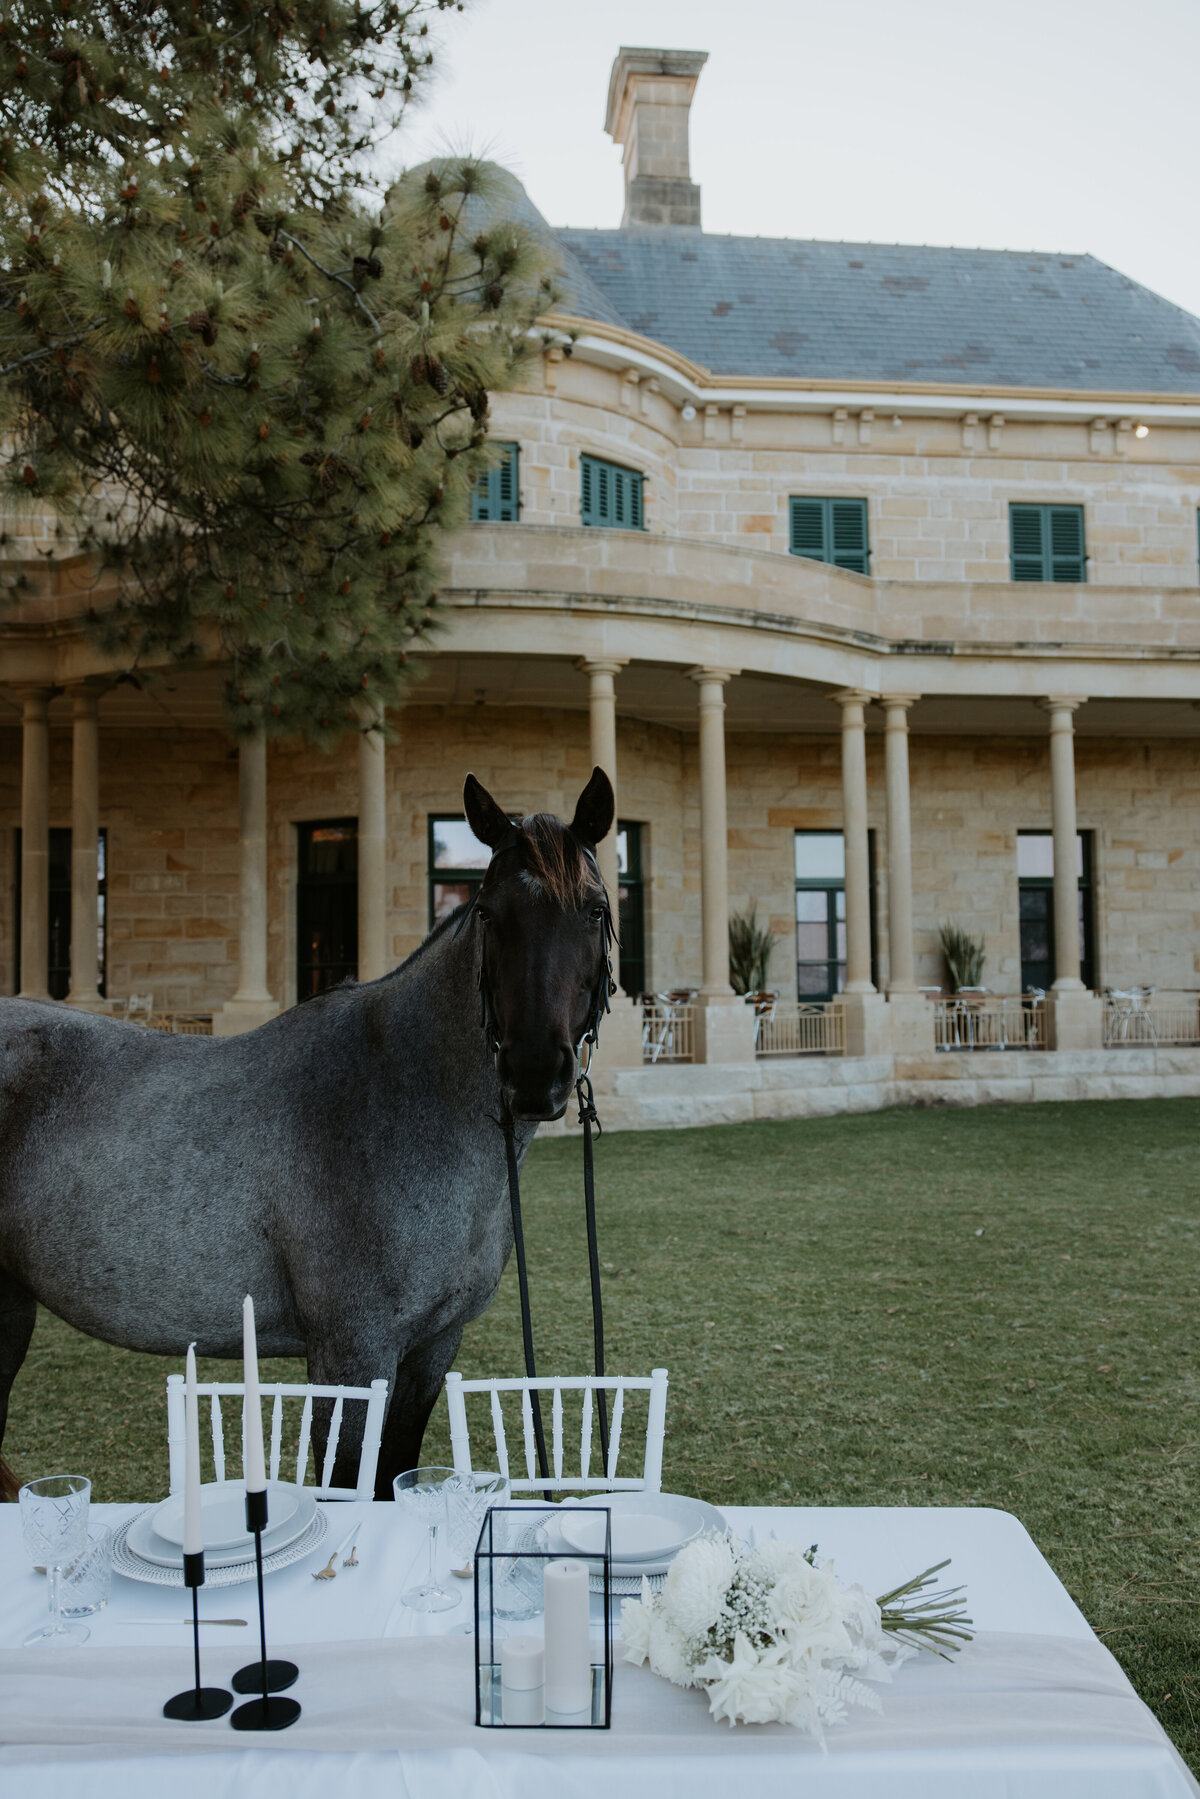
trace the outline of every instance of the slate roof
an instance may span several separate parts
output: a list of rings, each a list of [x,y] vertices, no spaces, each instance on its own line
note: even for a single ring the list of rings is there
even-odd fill
[[[1090,256],[719,236],[687,229],[567,230],[552,232],[563,257],[564,303],[580,316],[628,326],[723,376],[786,377],[1180,394],[1200,392],[1200,320]]]

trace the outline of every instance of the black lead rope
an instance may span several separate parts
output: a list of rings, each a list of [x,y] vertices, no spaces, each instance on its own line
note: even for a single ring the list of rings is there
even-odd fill
[[[595,1106],[592,1084],[586,1071],[580,1073],[576,1086],[579,1109],[579,1121],[583,1129],[585,1207],[593,1324],[595,1374],[602,1377],[605,1370],[603,1315],[594,1188],[593,1127],[598,1135],[601,1129]],[[609,1429],[606,1391],[598,1387],[596,1394],[603,1472],[608,1473]]]
[[[510,1203],[519,1286],[525,1367],[527,1377],[531,1382],[537,1379],[532,1331],[527,1268],[521,1214],[519,1175],[513,1121],[506,1116],[502,1128],[505,1140]],[[529,1394],[540,1475],[543,1480],[550,1477],[540,1402],[540,1394],[532,1387]],[[549,1503],[551,1495],[547,1492],[544,1496]]]

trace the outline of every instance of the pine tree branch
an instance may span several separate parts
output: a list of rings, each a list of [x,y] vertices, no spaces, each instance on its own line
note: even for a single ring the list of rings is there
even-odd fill
[[[280,230],[278,234],[300,251],[303,256],[329,280],[337,283],[349,292],[370,323],[377,336],[382,335],[382,327],[362,298],[359,292],[349,280],[324,267],[302,242],[286,231]]]

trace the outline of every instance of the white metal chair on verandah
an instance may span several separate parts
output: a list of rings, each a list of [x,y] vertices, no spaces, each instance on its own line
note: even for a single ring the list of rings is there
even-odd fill
[[[445,1376],[454,1468],[462,1473],[474,1472],[466,1403],[467,1395],[487,1394],[496,1466],[515,1494],[553,1489],[569,1492],[661,1491],[668,1370],[655,1368],[649,1377],[607,1376],[468,1379],[453,1371]],[[627,1394],[646,1393],[644,1456],[639,1474],[618,1474]],[[503,1402],[502,1395],[519,1396],[525,1476],[511,1471]],[[564,1394],[580,1394],[579,1474],[566,1473]],[[595,1393],[601,1389],[611,1397],[608,1461],[595,1475],[591,1471],[594,1450],[600,1448]],[[543,1425],[548,1426],[550,1474],[546,1480],[538,1475],[531,1394],[534,1390],[542,1397]]]
[[[311,1448],[314,1400],[332,1400],[327,1443],[314,1495],[323,1500],[370,1500],[374,1498],[375,1479],[389,1388],[387,1380],[377,1379],[368,1387],[275,1383],[261,1383],[261,1396],[271,1400],[268,1478],[278,1481],[284,1458],[285,1401],[298,1401],[299,1419],[289,1418],[287,1461],[294,1464],[294,1484],[304,1486]],[[196,1388],[203,1416],[205,1398],[209,1403],[214,1480],[226,1480],[225,1420],[220,1401],[243,1401],[245,1389],[243,1383],[199,1382]],[[346,1402],[366,1403],[356,1487],[331,1485]],[[174,1373],[167,1380],[168,1437],[171,1495],[183,1491],[185,1452],[185,1379]],[[242,1404],[230,1408],[235,1421],[241,1466]],[[291,1415],[298,1407],[288,1406]]]

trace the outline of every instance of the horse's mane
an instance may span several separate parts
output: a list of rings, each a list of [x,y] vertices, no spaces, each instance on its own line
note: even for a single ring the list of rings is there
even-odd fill
[[[551,901],[563,908],[580,906],[585,902],[596,883],[595,870],[578,841],[559,819],[549,814],[534,814],[523,819],[520,828],[520,848],[528,875],[538,883]]]

